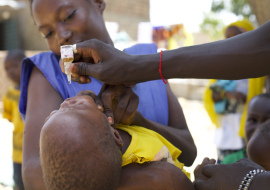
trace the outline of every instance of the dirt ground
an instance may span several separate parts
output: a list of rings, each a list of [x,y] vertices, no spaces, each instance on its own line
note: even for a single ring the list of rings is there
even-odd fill
[[[188,172],[193,173],[194,168],[199,164],[200,164],[204,157],[216,158],[216,150],[214,144],[213,145],[214,128],[203,106],[202,102],[198,101],[187,100],[179,97],[179,101],[182,106],[189,127],[198,149],[198,155],[192,167],[186,168]],[[0,114],[0,183],[3,183],[11,185],[12,183],[12,161],[11,157],[12,151],[12,134],[13,126],[7,121],[3,119]],[[12,190],[12,187],[4,187],[0,185],[0,190]]]

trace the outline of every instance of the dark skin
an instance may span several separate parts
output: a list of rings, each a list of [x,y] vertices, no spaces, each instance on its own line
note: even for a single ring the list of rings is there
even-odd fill
[[[20,89],[20,84],[21,68],[21,62],[22,60],[16,58],[8,57],[7,59],[6,57],[4,64],[5,68],[8,78],[12,80],[12,83],[13,81],[16,87],[16,89]]]
[[[33,17],[42,35],[46,36],[46,41],[53,52],[59,55],[60,45],[72,44],[94,38],[98,39],[112,46],[112,43],[106,30],[102,15],[105,5],[104,1],[100,0],[90,0],[92,1],[79,0],[75,3],[71,0],[34,0],[32,7]],[[35,67],[32,72],[29,83],[28,90],[27,105],[24,136],[23,169],[23,177],[26,189],[46,189],[43,182],[39,156],[39,135],[45,119],[53,110],[57,110],[63,101],[62,98],[50,84],[40,71]],[[113,113],[111,107],[106,107],[106,105],[111,105],[112,97],[116,97],[124,102],[130,102],[125,99],[135,100],[134,99],[130,90],[117,89],[117,92],[113,92],[110,90],[101,102],[108,102],[100,109],[104,109],[107,116],[112,118],[111,123],[116,123],[122,121],[127,111],[128,115],[124,118],[134,115],[134,125],[142,125],[147,128],[152,129],[158,132],[180,149],[185,153],[178,158],[187,165],[192,165],[196,155],[196,148],[187,126],[182,110],[177,100],[168,86],[167,90],[170,114],[169,115],[169,127],[147,120],[139,113],[135,111],[125,109],[124,114]],[[114,110],[122,110],[129,107],[128,105],[120,106]],[[134,100],[129,103],[134,105]],[[80,55],[78,59],[83,59]],[[131,107],[135,109],[137,105]],[[60,11],[56,11],[61,7]],[[90,60],[86,58],[82,60]]]
[[[48,124],[46,123],[51,120],[50,126],[53,126],[62,130],[62,126],[64,126],[68,128],[73,128],[68,126],[73,125],[75,123],[70,123],[68,122],[60,126],[57,126],[54,121],[61,120],[65,121],[66,120],[68,121],[68,117],[74,117],[82,115],[79,120],[74,119],[77,124],[75,124],[77,126],[82,126],[88,121],[89,123],[93,122],[98,125],[104,125],[104,117],[105,117],[107,121],[107,117],[98,110],[97,107],[95,100],[90,96],[88,95],[81,95],[87,93],[80,93],[79,95],[72,98],[66,99],[61,105],[60,109],[53,111],[46,119],[44,124]],[[114,137],[115,141],[115,142],[119,148],[119,149],[123,155],[129,146],[131,141],[131,137],[127,132],[110,127],[111,132]],[[76,128],[80,131],[80,127]]]
[[[95,125],[103,125],[107,117],[98,110],[96,104],[92,97],[96,98],[92,93],[90,98],[89,93],[83,92],[78,96],[68,99],[61,104],[60,110],[52,112],[45,122],[44,129],[46,128],[46,133],[42,132],[42,135],[56,134],[56,136],[61,136],[61,138],[72,138],[71,142],[77,142],[82,145],[85,144],[87,149],[89,142],[86,143],[82,142],[80,135],[74,135],[71,137],[66,135],[62,136],[55,133],[61,134],[65,130],[70,131],[66,134],[86,134],[90,132],[89,136],[91,136],[93,130],[105,130],[104,127],[89,130],[89,127],[81,127],[86,123],[95,123]],[[166,162],[162,162],[139,164],[132,164],[122,167],[122,171],[120,179],[119,188],[117,189],[123,190],[127,189],[131,190],[144,189],[160,189],[193,190],[194,188],[191,182],[181,170],[173,165]],[[123,155],[131,142],[131,138],[129,134],[123,131],[109,127],[112,135],[114,136],[115,143],[119,148],[119,149]],[[46,144],[46,140],[51,138],[45,136],[41,140],[42,144]],[[75,120],[69,121],[71,117],[75,117]],[[83,161],[78,160],[78,163],[82,163]],[[95,144],[96,140],[90,144]],[[106,125],[109,125],[108,120]],[[64,124],[61,122],[67,122]],[[81,159],[83,156],[79,156]],[[81,118],[77,120],[76,118]],[[68,160],[72,158],[67,158]]]
[[[225,92],[223,96],[229,99],[235,99],[240,103],[245,103],[246,101],[246,95],[240,92]],[[230,26],[232,27],[227,28],[225,35],[226,35],[226,39],[236,36],[243,33],[239,28],[235,26]],[[222,98],[219,93],[214,92],[212,95],[214,102],[218,102],[222,100]]]
[[[258,131],[261,125],[265,122],[270,119],[270,106],[266,103],[270,100],[268,98],[257,96],[250,101],[248,111],[247,120],[245,128],[246,139],[248,143],[247,147],[248,157],[250,160],[247,159],[239,161],[239,164],[214,166],[215,160],[210,160],[207,158],[204,159],[201,165],[198,165],[194,172],[195,178],[195,186],[197,190],[211,189],[209,186],[214,188],[217,185],[222,182],[220,178],[221,174],[224,175],[229,175],[223,178],[230,181],[229,172],[232,172],[234,165],[239,171],[243,172],[241,177],[236,175],[230,175],[234,178],[237,179],[234,183],[236,184],[238,179],[238,187],[244,175],[244,171],[247,171],[249,167],[258,167],[255,169],[260,169],[262,166],[265,170],[269,171],[270,169],[269,161],[270,157],[269,152],[270,148],[269,143],[267,138]],[[256,183],[249,189],[267,189],[266,187],[267,182],[265,181],[269,175],[269,172],[268,172],[264,174],[260,174],[260,178],[256,177],[252,183]],[[223,186],[225,190],[230,188],[229,187],[234,184],[227,183],[229,184]],[[208,173],[207,169],[203,167],[210,164],[211,171]],[[254,166],[256,162],[258,165]],[[262,182],[262,184],[258,183]]]
[[[270,27],[270,21],[257,29],[225,40],[191,47],[186,47],[174,50],[164,52],[162,60],[162,73],[165,78],[206,78],[232,80],[261,77],[269,74],[270,67],[269,63],[270,55],[269,53],[270,49],[269,45],[270,39],[269,35]],[[76,78],[85,78],[81,75],[86,75],[94,77],[105,83],[112,84],[132,84],[152,80],[161,79],[158,70],[160,54],[149,55],[131,56],[115,49],[97,40],[91,40],[77,44],[77,51],[80,56],[88,57],[92,57],[95,64],[89,64],[89,62],[78,62],[74,63],[70,66],[70,70]],[[249,160],[242,160],[234,164],[226,165],[210,165],[211,170],[207,173],[214,177],[209,180],[196,183],[196,189],[200,190],[219,189],[221,184],[223,184],[222,189],[225,190],[237,189],[246,174],[250,171],[262,167]],[[250,189],[269,189],[270,183],[270,172],[259,174],[252,183]],[[116,70],[116,64],[121,70]],[[225,185],[224,181],[231,181]]]
[[[122,168],[120,181],[118,189],[121,190],[143,190],[141,189],[148,190],[195,190],[194,186],[183,172],[173,165],[169,163],[165,162],[151,162],[153,163],[141,164],[137,164],[135,163],[127,165]]]
[[[270,171],[270,165],[269,161],[270,157],[270,148],[269,137],[258,130],[257,130],[251,138],[247,146],[247,148],[248,158],[252,161],[258,164],[263,167],[266,171]]]
[[[268,171],[270,170],[270,166],[269,162],[270,156],[269,149],[270,151],[269,140],[267,136],[267,134],[263,135],[259,128],[261,127],[263,123],[264,123],[270,119],[270,113],[269,98],[256,96],[258,97],[253,98],[249,105],[248,115],[247,122],[245,130],[246,134],[246,138],[248,142],[247,149],[248,156],[250,160],[257,163],[263,167]]]
[[[196,190],[217,190],[215,189],[223,190],[227,190],[238,189],[239,186],[244,177],[251,171],[259,169],[262,170],[263,168],[259,165],[253,162],[248,159],[242,159],[232,164],[228,164],[216,165],[214,160],[210,160],[207,158],[205,158],[201,165],[196,168],[194,172],[196,179],[194,183]],[[265,190],[269,188],[267,180],[270,176],[269,177],[270,171],[265,173],[259,174],[254,177],[254,179],[249,188],[250,190],[261,189]]]
[[[269,74],[270,67],[268,61],[270,59],[269,46],[270,38],[268,34],[270,29],[270,22],[268,22],[257,29],[225,40],[196,46],[186,47],[174,50],[164,52],[162,59],[162,73],[163,77],[168,79],[173,78],[197,78],[235,80],[240,79],[261,77]],[[119,51],[114,48],[96,40],[88,41],[77,44],[78,54],[86,57],[93,57],[95,64],[90,64],[86,62],[76,62],[70,66],[70,70],[75,77],[86,75],[94,77],[105,83],[112,84],[129,84],[153,80],[160,79],[160,75],[158,71],[159,65],[160,54],[146,55],[131,56]],[[114,68],[121,68],[121,70],[117,70]]]
[[[270,119],[270,103],[268,98],[262,97],[257,96],[250,101],[248,110],[247,121],[245,127],[245,133],[246,141],[249,142],[249,141],[256,130],[265,122]]]
[[[160,124],[147,119],[142,116],[139,111],[136,110],[138,106],[138,97],[134,97],[134,92],[129,88],[124,88],[122,85],[118,86],[111,86],[106,89],[106,85],[104,85],[99,95],[97,96],[91,91],[83,91],[77,94],[80,95],[86,95],[90,96],[95,99],[96,105],[102,109],[100,109],[108,118],[108,113],[114,113],[111,115],[109,115],[109,118],[116,118],[113,120],[118,121],[117,124],[119,123],[127,125],[132,125],[143,126],[147,128],[157,132],[171,142],[171,143],[184,152],[190,151],[186,149],[189,147],[189,141],[185,141],[183,138],[186,136],[190,133],[184,130],[179,130],[176,124],[175,126],[176,127],[170,126],[164,127]],[[119,97],[117,94],[119,91],[117,89],[126,91],[127,89],[132,94],[127,101],[122,100],[120,95]],[[182,122],[182,117],[178,117],[174,116],[176,117],[171,117],[171,123],[177,124]],[[190,156],[188,154],[184,155],[181,154],[178,159],[179,161],[184,160],[188,161]],[[169,99],[169,105],[176,104],[177,101],[171,91],[169,95],[175,98]],[[169,107],[169,113],[177,112],[177,107]],[[132,105],[131,102],[137,105],[136,106]],[[180,113],[183,115],[182,108]],[[113,101],[116,99],[119,101],[117,102]],[[113,126],[116,127],[116,123],[114,123]],[[127,111],[129,110],[134,110],[131,112]],[[114,99],[110,102],[109,99]],[[180,147],[185,149],[186,150],[180,149]],[[124,109],[126,111],[124,114]],[[107,89],[104,91],[102,90]],[[179,138],[181,136],[182,138]]]
[[[244,29],[241,29],[235,26],[230,26],[232,27],[228,27],[225,34],[226,38],[227,39],[238,35],[244,33],[242,32],[247,32],[242,30]]]

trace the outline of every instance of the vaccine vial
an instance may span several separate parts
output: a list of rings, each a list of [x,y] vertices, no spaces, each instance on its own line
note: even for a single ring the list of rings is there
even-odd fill
[[[69,67],[73,61],[74,60],[73,47],[72,45],[64,45],[66,46],[61,46],[61,58],[64,63],[65,71],[66,76],[67,74],[68,83],[71,84],[71,72],[69,71]]]

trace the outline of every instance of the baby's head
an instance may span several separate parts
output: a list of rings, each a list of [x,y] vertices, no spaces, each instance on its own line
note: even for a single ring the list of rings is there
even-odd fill
[[[266,94],[261,94],[257,96],[256,96],[250,101],[248,109],[246,125],[245,126],[245,134],[247,142],[249,141],[256,130],[265,122],[269,119],[270,119],[270,93],[264,93]]]
[[[225,35],[227,39],[238,35],[243,33],[243,31],[241,31],[241,29],[235,26],[231,26],[227,28],[226,31]]]
[[[122,140],[117,131],[111,127],[106,117],[97,107],[93,99],[89,96],[76,96],[76,97],[68,99],[63,103],[58,111],[54,111],[46,120],[41,132],[40,143],[40,151],[41,163],[43,171],[43,175],[46,187],[51,190],[66,189],[72,190],[79,189],[99,189],[106,190],[117,189],[121,173],[122,157],[120,149],[122,145]]]
[[[247,151],[249,159],[254,162],[258,164],[263,167],[266,171],[270,171],[270,121],[268,121],[263,124],[260,127],[254,134],[250,140],[247,146]]]
[[[270,93],[265,93],[267,94],[262,94],[255,97],[251,100],[249,105],[248,112],[247,120],[245,128],[246,137],[247,143],[248,141],[247,150],[249,159],[265,168],[266,170],[270,171],[270,161],[269,163],[270,157],[270,121],[266,121],[270,119]]]
[[[20,84],[20,79],[21,67],[21,63],[22,61],[25,57],[24,51],[22,50],[13,50],[9,51],[4,61],[4,64],[7,75],[15,84]]]

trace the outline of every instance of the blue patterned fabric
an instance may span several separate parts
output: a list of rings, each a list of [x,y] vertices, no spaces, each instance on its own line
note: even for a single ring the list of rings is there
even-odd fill
[[[63,100],[68,98],[73,97],[80,91],[85,90],[91,90],[98,94],[103,84],[95,78],[91,78],[92,80],[90,84],[79,84],[75,82],[68,84],[66,75],[62,73],[59,65],[59,61],[60,57],[56,55],[52,52],[48,52],[44,53],[41,53],[29,58],[25,58],[22,63],[21,80],[21,93],[19,107],[22,116],[25,121],[26,108],[27,104],[27,92],[29,80],[34,66],[36,66],[44,75],[56,91],[62,96]],[[168,104],[166,88],[165,84],[160,80],[156,80],[137,84],[133,87],[133,91],[139,96],[139,104],[138,109],[142,114],[146,118],[164,125],[168,125],[168,120],[169,116],[168,109]],[[155,44],[139,44],[130,48],[124,49],[125,52],[133,55],[148,54],[152,54],[157,53],[157,48]],[[157,65],[157,73],[158,71],[158,63]]]

